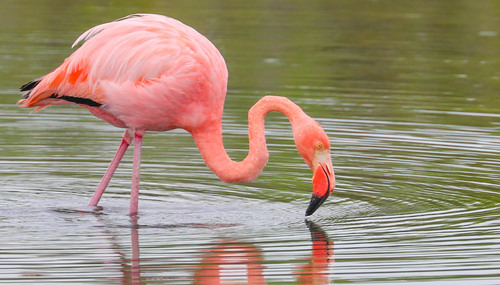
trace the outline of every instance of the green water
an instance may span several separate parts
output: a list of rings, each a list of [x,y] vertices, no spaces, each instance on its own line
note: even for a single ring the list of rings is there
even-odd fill
[[[225,282],[284,284],[339,283],[371,284],[384,283],[497,284],[500,279],[500,49],[500,1],[343,1],[2,1],[0,12],[0,265],[0,283],[190,284],[213,284],[218,276]],[[305,223],[303,214],[310,200],[311,173],[296,151],[287,119],[279,114],[270,114],[266,123],[271,159],[259,178],[250,184],[224,184],[205,166],[189,134],[180,130],[145,134],[141,175],[140,218],[136,223],[127,216],[132,154],[128,152],[101,201],[102,209],[94,210],[86,206],[120,141],[122,131],[95,118],[84,109],[71,106],[55,106],[33,114],[15,105],[20,96],[19,86],[56,68],[71,52],[70,45],[85,29],[137,12],[157,13],[175,17],[206,35],[224,55],[230,73],[224,120],[224,142],[234,160],[245,158],[248,146],[246,123],[247,111],[261,96],[272,94],[290,97],[322,125],[332,140],[332,156],[338,184],[332,197]]]

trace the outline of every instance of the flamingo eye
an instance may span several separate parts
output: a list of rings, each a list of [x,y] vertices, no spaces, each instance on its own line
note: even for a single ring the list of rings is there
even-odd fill
[[[323,148],[323,143],[320,142],[316,144],[316,149],[320,150],[321,149]]]

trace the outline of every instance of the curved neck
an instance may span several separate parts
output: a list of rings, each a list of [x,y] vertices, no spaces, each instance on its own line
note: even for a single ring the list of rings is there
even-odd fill
[[[249,125],[249,152],[246,158],[240,162],[235,162],[230,158],[225,150],[222,137],[222,132],[221,119],[216,125],[195,130],[191,132],[197,146],[206,164],[222,181],[229,182],[247,182],[255,180],[262,171],[268,160],[269,155],[266,144],[264,120],[267,114],[272,111],[277,111],[282,113],[289,118],[292,125],[301,117],[307,116],[300,107],[285,97],[273,96],[265,96],[258,101],[249,111],[248,115]]]

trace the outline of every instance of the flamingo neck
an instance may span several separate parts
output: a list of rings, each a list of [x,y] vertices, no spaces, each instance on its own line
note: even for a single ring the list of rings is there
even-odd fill
[[[273,96],[265,96],[258,101],[249,111],[248,115],[249,125],[249,152],[246,158],[240,162],[233,161],[228,155],[223,145],[221,120],[219,120],[217,125],[198,129],[191,132],[197,146],[207,166],[224,182],[249,182],[255,180],[262,171],[268,160],[269,154],[267,148],[265,134],[265,116],[272,111],[277,111],[282,113],[289,118],[292,126],[303,116],[307,116],[301,108],[285,97]]]

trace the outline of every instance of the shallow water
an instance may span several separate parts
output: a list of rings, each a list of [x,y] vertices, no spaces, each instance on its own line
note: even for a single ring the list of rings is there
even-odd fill
[[[79,1],[65,1],[4,1],[0,14],[0,132],[0,283],[70,283],[123,284],[136,283],[200,284],[235,283],[271,284],[384,283],[497,284],[500,279],[500,109],[499,2],[490,1],[319,1],[313,3],[249,1],[163,3],[159,1],[129,1],[124,5]],[[151,12],[169,15],[194,27],[211,39],[224,55],[231,73],[224,117],[225,144],[235,161],[244,158],[247,149],[246,112],[264,94],[288,96],[322,124],[332,140],[332,155],[337,181],[335,192],[313,216],[305,220],[304,213],[309,201],[312,175],[296,151],[288,122],[279,114],[270,114],[266,124],[271,158],[260,177],[253,183],[227,184],[219,181],[205,166],[190,136],[180,129],[166,133],[149,133],[145,135],[141,175],[140,213],[138,221],[127,216],[131,168],[131,152],[127,153],[97,209],[86,206],[120,141],[122,130],[107,125],[80,108],[58,105],[33,114],[13,104],[19,99],[18,86],[55,68],[71,52],[70,45],[88,27],[136,12]]]

